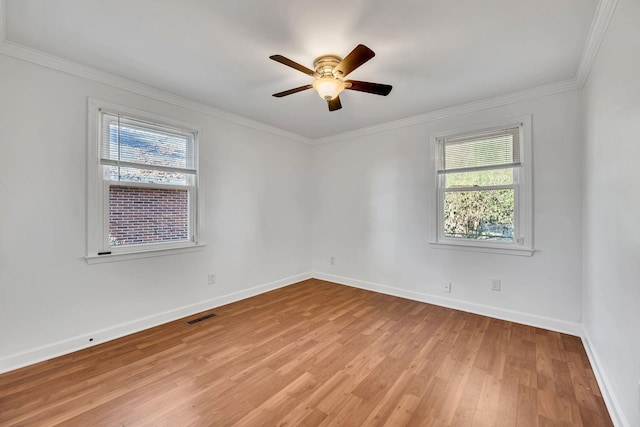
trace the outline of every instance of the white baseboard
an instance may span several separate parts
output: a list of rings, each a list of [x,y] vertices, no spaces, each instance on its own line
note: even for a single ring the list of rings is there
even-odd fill
[[[615,426],[630,427],[617,399],[613,393],[610,383],[599,357],[587,332],[581,324],[520,312],[433,295],[320,272],[299,274],[247,289],[186,306],[181,307],[114,326],[41,346],[19,353],[0,358],[0,374],[70,353],[201,312],[267,292],[305,280],[315,278],[358,288],[464,311],[574,335],[581,337],[606,405]]]
[[[170,310],[117,325],[41,346],[0,358],[0,373],[6,372],[50,359],[102,343],[185,317],[207,310],[244,299],[305,280],[313,276],[309,273],[303,273],[240,291],[228,294],[204,301]],[[93,337],[93,341],[89,341]]]
[[[589,334],[585,328],[583,328],[582,341],[592,368],[600,389],[602,396],[614,425],[620,427],[632,427],[626,418],[618,400],[612,390],[611,384],[607,376],[602,363],[594,346]]]
[[[480,304],[433,295],[355,279],[319,272],[313,272],[312,277],[345,285],[413,300],[473,313],[541,328],[577,336],[582,336],[582,327],[580,323],[572,322],[516,311]]]

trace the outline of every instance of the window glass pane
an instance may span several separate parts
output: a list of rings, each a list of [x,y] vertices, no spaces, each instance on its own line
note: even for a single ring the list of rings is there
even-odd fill
[[[513,184],[513,168],[504,168],[502,169],[495,169],[469,172],[449,173],[445,174],[446,189],[447,188],[482,186],[486,186],[509,185]]]
[[[162,166],[171,168],[190,169],[195,169],[195,152],[193,148],[194,138],[193,134],[158,125],[154,125],[130,118],[104,113],[103,120],[101,158],[108,160],[142,164],[152,166]]]
[[[155,170],[151,169],[145,169],[111,166],[104,166],[105,170],[104,179],[112,181],[143,182],[148,183],[162,183],[169,184],[188,185],[187,180],[189,175],[181,172]]]
[[[120,150],[119,159],[123,161],[139,163],[150,165],[160,165],[170,167],[187,168],[186,156],[187,148],[187,139],[183,136],[173,135],[162,132],[156,132],[131,126],[122,125],[120,129]],[[118,137],[117,123],[112,123],[109,130],[110,134],[111,150],[116,152],[110,153],[112,159],[118,159],[117,147]]]
[[[502,190],[489,190],[445,192],[444,197],[444,237],[453,238],[483,240],[513,241],[514,207],[514,189],[504,189]]]
[[[110,246],[117,246],[184,241],[189,240],[189,195],[187,190],[157,189],[117,186],[109,186],[109,234]]]

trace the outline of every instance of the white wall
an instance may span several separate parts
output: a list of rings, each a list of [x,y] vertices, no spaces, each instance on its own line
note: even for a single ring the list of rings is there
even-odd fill
[[[88,337],[95,337],[96,342],[162,321],[305,278],[310,270],[309,191],[310,146],[76,77],[0,55],[0,371],[88,344]],[[206,214],[204,239],[208,246],[201,252],[92,265],[85,264],[86,145],[87,97],[92,97],[189,122],[202,127],[200,142],[201,172]],[[217,285],[207,286],[208,272],[217,273]]]
[[[573,91],[447,119],[430,122],[316,146],[313,151],[314,178],[313,220],[313,268],[321,277],[368,288],[579,334],[582,313],[581,270],[581,189],[580,92]],[[435,214],[435,179],[431,164],[430,135],[435,132],[524,115],[532,113],[534,169],[534,236],[537,253],[530,257],[430,248],[431,224]],[[502,279],[502,292],[490,291],[491,278]],[[442,293],[443,282],[452,282],[452,294]],[[335,256],[336,265],[330,265],[330,256]]]
[[[88,344],[87,337],[95,337],[97,342],[183,314],[194,312],[304,278],[311,269],[329,279],[570,332],[579,332],[582,319],[599,372],[624,424],[640,425],[639,399],[640,361],[640,309],[640,205],[634,168],[640,155],[640,58],[639,3],[633,0],[620,1],[581,100],[581,92],[571,92],[312,147],[281,137],[0,55],[0,371]],[[85,251],[85,202],[86,98],[90,96],[201,125],[201,169],[206,209],[205,249],[201,252],[88,266],[82,258]],[[429,136],[434,132],[526,114],[533,114],[535,256],[525,257],[436,249],[428,245],[435,200]],[[489,290],[490,278],[501,278],[503,290],[498,293]],[[206,286],[206,274],[217,273],[218,285]],[[453,293],[443,294],[441,284],[453,282]],[[579,113],[584,100],[584,117]]]
[[[638,163],[640,156],[640,30],[640,3],[636,0],[620,0],[584,90],[585,153],[584,216],[584,275],[585,281],[584,326],[592,349],[599,359],[601,371],[621,415],[629,426],[640,426],[640,263],[640,199]]]

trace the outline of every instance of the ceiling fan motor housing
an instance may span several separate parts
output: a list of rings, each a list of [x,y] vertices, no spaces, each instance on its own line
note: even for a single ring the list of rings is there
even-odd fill
[[[345,88],[345,84],[342,78],[342,73],[335,70],[336,66],[342,61],[341,57],[333,55],[325,55],[314,59],[314,67],[316,74],[316,79],[313,83],[314,88],[322,98],[328,101],[335,99]]]
[[[314,61],[314,68],[316,72],[320,78],[327,77],[333,77],[337,78],[341,77],[341,73],[337,72],[338,71],[334,72],[335,67],[342,61],[341,57],[334,55],[327,55],[316,58]]]

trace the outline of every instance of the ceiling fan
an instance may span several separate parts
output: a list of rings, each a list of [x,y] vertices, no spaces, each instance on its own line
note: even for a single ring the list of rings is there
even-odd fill
[[[364,45],[358,44],[344,59],[334,55],[320,56],[314,60],[314,71],[281,55],[273,55],[269,58],[315,78],[314,83],[273,94],[274,97],[282,97],[309,89],[315,89],[322,99],[327,100],[330,112],[342,108],[339,94],[346,89],[370,93],[385,96],[389,94],[392,89],[391,85],[344,79],[350,73],[375,56],[374,52]]]

